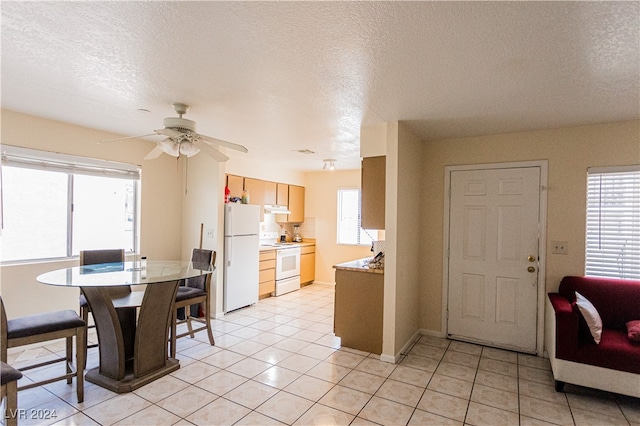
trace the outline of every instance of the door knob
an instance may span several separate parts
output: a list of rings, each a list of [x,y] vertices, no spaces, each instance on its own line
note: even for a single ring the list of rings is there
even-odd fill
[[[535,268],[532,266],[531,266],[527,268],[527,271],[531,273],[535,272]]]
[[[536,257],[532,255],[529,255],[527,259],[530,262],[534,262],[536,259]]]

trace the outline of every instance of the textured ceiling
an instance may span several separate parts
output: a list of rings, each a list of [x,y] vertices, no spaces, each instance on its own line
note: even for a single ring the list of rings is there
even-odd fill
[[[250,156],[274,162],[285,161],[296,169],[320,169],[322,158],[338,158],[338,168],[358,167],[360,126],[403,119],[424,140],[541,129],[639,118],[640,114],[640,2],[65,2],[1,2],[2,107],[125,135],[139,135],[161,127],[163,117],[175,115],[170,105],[178,101],[192,105],[185,117],[198,122],[198,132],[247,146]],[[316,151],[308,156],[294,151],[301,149]]]

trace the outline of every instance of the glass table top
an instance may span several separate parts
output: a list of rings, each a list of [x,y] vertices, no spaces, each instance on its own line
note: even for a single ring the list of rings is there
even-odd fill
[[[140,261],[133,261],[70,267],[52,271],[40,275],[36,278],[40,283],[57,286],[78,287],[88,287],[93,286],[97,287],[127,285],[141,285],[172,281],[200,276],[212,273],[216,268],[207,263],[198,263],[183,261],[166,261],[160,260],[156,261],[148,260],[146,269],[141,268]]]

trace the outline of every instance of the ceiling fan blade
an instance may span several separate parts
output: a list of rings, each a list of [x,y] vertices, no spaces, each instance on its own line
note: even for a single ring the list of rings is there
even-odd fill
[[[206,153],[217,161],[220,162],[224,162],[230,158],[228,157],[217,150],[213,148],[206,143],[200,140],[196,140],[192,143],[195,147]]]
[[[153,150],[148,153],[144,158],[144,160],[149,160],[157,158],[163,153],[163,150],[158,146],[156,146]]]
[[[117,141],[145,137],[152,136],[156,134],[157,133],[150,133],[152,134],[137,135],[133,136],[116,138],[112,139],[98,141],[97,144],[106,143]]]
[[[224,146],[241,152],[247,153],[248,151],[249,150],[245,147],[241,145],[229,142],[219,139],[211,137],[204,135],[199,135],[200,138],[205,141],[211,143],[218,145]]]
[[[182,132],[167,128],[162,128],[164,129],[160,129],[154,130],[155,134],[158,134],[167,136],[172,138],[177,137],[178,137],[184,134],[183,132]]]

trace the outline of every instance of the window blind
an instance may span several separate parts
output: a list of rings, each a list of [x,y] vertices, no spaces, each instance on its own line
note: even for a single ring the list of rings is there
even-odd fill
[[[627,279],[640,279],[640,166],[613,168],[589,168],[587,179],[586,250],[585,275]]]
[[[2,165],[40,170],[108,177],[140,180],[140,167],[136,165],[82,157],[6,145],[2,145]]]

